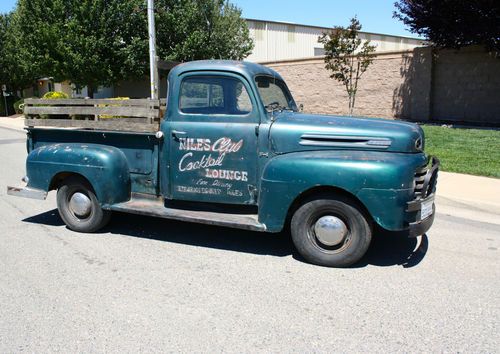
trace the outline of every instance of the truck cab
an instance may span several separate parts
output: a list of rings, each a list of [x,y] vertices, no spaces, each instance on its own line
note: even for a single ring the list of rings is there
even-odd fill
[[[424,133],[417,124],[383,119],[307,114],[300,112],[285,82],[277,72],[258,64],[232,61],[198,61],[178,65],[169,73],[166,111],[155,132],[127,132],[100,130],[28,127],[28,150],[26,187],[8,187],[8,194],[44,199],[50,190],[56,190],[59,213],[70,229],[82,232],[93,232],[106,224],[113,210],[274,233],[289,229],[297,250],[310,262],[326,266],[346,267],[359,260],[368,249],[375,224],[386,230],[407,232],[410,237],[421,235],[429,229],[434,219],[434,197],[439,161],[424,154]]]

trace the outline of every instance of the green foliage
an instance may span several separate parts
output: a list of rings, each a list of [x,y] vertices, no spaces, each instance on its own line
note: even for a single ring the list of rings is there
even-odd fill
[[[66,93],[59,91],[52,91],[45,93],[42,98],[43,99],[68,99],[69,97]]]
[[[13,107],[16,114],[22,114],[23,112],[24,104],[24,100],[25,99],[21,98],[14,103]]]
[[[253,48],[253,42],[250,37],[248,28],[245,20],[241,18],[241,10],[226,0],[160,0],[155,2],[156,10],[157,42],[159,56],[164,59],[182,61],[206,59],[228,59],[241,60],[250,54]]]
[[[27,61],[23,60],[24,59],[17,50],[17,47],[22,39],[17,30],[18,18],[15,13],[10,13],[8,14],[0,14],[0,84],[6,84],[9,92],[14,92],[30,85],[34,80],[35,76],[32,69]]]
[[[498,0],[398,0],[395,5],[398,12],[394,12],[394,17],[402,21],[413,32],[426,38],[436,45],[444,47],[458,48],[473,44],[485,46],[489,50],[500,52],[500,8]]]
[[[491,129],[450,128],[446,127],[429,125],[422,125],[426,138],[426,145],[425,150],[427,154],[435,155],[441,160],[441,169],[445,171],[500,178],[500,131]]]
[[[7,33],[11,16],[8,14],[0,14],[0,84],[5,84],[10,80],[8,70],[8,66],[7,62],[9,58],[7,54],[6,45],[8,40],[7,37]]]
[[[355,17],[351,19],[351,24],[347,27],[335,27],[331,33],[324,33],[319,37],[318,42],[324,45],[325,53],[325,68],[333,73],[329,76],[338,81],[344,85],[349,98],[349,111],[351,116],[353,113],[358,85],[359,80],[373,61],[373,54],[376,48],[374,45],[370,45],[370,41],[363,41],[359,38],[358,33],[362,27],[359,21]]]

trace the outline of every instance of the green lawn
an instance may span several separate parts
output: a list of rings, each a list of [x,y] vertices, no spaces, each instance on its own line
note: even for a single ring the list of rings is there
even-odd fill
[[[425,132],[426,140],[426,145],[425,149],[426,153],[437,156],[441,162],[441,170],[445,171],[500,178],[500,130],[457,128],[448,128],[439,126],[425,125],[421,125]]]

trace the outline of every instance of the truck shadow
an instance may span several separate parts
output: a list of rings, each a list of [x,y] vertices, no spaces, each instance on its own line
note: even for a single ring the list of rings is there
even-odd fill
[[[368,251],[365,256],[352,267],[356,268],[371,265],[382,267],[393,266],[397,265],[406,268],[411,268],[417,266],[425,257],[427,253],[429,245],[428,237],[425,234],[417,238],[409,238],[405,233],[391,232],[384,230],[376,229],[373,236],[372,242]]]
[[[286,232],[271,234],[190,223],[115,212],[109,225],[99,232],[181,244],[200,247],[205,247],[223,250],[281,257],[292,256],[299,261],[306,262],[295,250],[290,238]],[[400,265],[407,268],[416,266],[425,256],[428,246],[427,236],[422,236],[419,243],[417,238],[408,238],[402,235],[381,230],[376,230],[369,250],[363,259],[353,266],[354,269],[371,265],[383,267]],[[26,218],[23,222],[61,227],[65,226],[56,209]]]

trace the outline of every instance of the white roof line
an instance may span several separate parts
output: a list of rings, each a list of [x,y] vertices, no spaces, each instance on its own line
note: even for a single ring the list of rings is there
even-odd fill
[[[321,29],[326,30],[331,30],[335,27],[328,27],[312,25],[304,24],[297,23],[284,21],[266,20],[251,18],[243,18],[248,21],[261,22],[263,22],[281,24],[300,26],[305,27]],[[415,40],[422,41],[426,41],[425,39],[416,37],[398,35],[382,33],[375,32],[361,31],[360,32],[360,33],[376,35],[393,37],[410,39]]]

